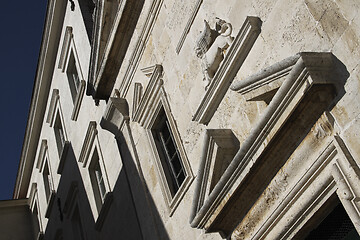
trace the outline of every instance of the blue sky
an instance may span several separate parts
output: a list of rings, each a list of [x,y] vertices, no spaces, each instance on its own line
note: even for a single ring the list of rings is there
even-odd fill
[[[0,97],[0,103],[2,103],[0,122],[1,133],[0,138],[0,150],[1,154],[0,163],[0,200],[12,198],[13,191],[23,142],[30,102],[36,70],[45,16],[47,1],[43,0],[32,1],[26,0],[18,1],[2,1],[0,15],[1,34],[0,41],[0,65],[1,81],[2,87]]]

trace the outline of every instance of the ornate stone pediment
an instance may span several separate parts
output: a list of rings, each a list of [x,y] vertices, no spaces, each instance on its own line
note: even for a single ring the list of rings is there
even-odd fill
[[[236,226],[236,222],[241,221],[279,170],[288,160],[291,155],[304,140],[312,128],[325,111],[327,111],[330,105],[339,91],[338,87],[342,82],[336,72],[336,58],[330,53],[301,53],[294,57],[280,62],[272,66],[273,71],[262,71],[248,78],[246,82],[233,83],[232,89],[253,99],[262,100],[261,96],[266,96],[269,104],[258,121],[253,127],[249,135],[241,145],[239,150],[207,198],[199,208],[197,205],[191,221],[191,227],[203,228],[210,232],[218,231],[228,235]],[[268,86],[277,81],[276,87]]]
[[[119,1],[99,0],[96,5],[93,36],[89,75],[87,95],[92,95],[94,99],[105,99],[109,98],[119,70],[120,68],[135,28],[136,22],[143,6],[143,0],[134,1],[130,0]]]

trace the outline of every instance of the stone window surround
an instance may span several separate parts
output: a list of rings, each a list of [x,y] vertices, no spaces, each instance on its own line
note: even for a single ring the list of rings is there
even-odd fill
[[[38,155],[38,160],[35,168],[39,169],[39,174],[43,174],[45,166],[45,164],[47,164],[49,172],[50,178],[49,184],[50,194],[47,200],[47,208],[45,214],[45,218],[49,218],[52,208],[53,205],[55,201],[56,192],[54,184],[54,180],[49,162],[48,146],[47,141],[46,139],[42,139]]]
[[[75,67],[79,77],[80,81],[79,86],[77,90],[77,95],[73,102],[74,103],[74,107],[71,115],[71,119],[75,121],[77,120],[81,105],[85,90],[86,84],[80,63],[74,40],[73,31],[71,26],[67,26],[65,32],[63,43],[61,51],[60,56],[58,67],[63,73],[66,73],[70,67]],[[70,58],[72,54],[74,58],[75,66],[69,66]]]
[[[37,240],[42,240],[44,237],[44,228],[42,224],[41,217],[41,212],[39,206],[39,201],[38,194],[37,183],[32,183],[29,195],[29,204],[30,210],[33,214],[36,206],[37,210],[37,215],[39,227],[39,232],[37,236]]]
[[[354,160],[345,143],[339,135],[334,135],[331,139],[326,147],[287,195],[278,207],[264,220],[264,224],[258,229],[252,239],[264,239],[270,236],[272,230],[282,239],[292,239],[295,235],[330,197],[336,194],[351,220],[354,224],[356,230],[360,233],[359,221],[360,223],[360,210],[358,204],[358,200],[360,196],[360,189],[358,183],[360,180],[358,173],[360,169]],[[280,233],[277,225],[282,225],[286,220],[288,228],[282,228]],[[319,184],[317,178],[324,178],[323,184]],[[300,217],[294,218],[288,217],[296,213]],[[320,194],[308,194],[315,191]],[[235,235],[237,234],[235,229]]]
[[[208,195],[209,195],[225,170],[229,163],[230,162],[224,162],[225,157],[220,154],[218,157],[219,152],[226,152],[228,155],[227,160],[230,156],[232,159],[238,150],[240,145],[239,141],[234,134],[231,129],[207,129],[205,133],[204,139],[204,143],[202,149],[201,161],[197,178],[198,179],[194,195],[192,212],[190,218],[193,219],[206,200]]]
[[[92,185],[92,193],[91,193],[94,198],[96,210],[93,209],[94,219],[96,219],[95,227],[97,230],[101,230],[102,226],[107,215],[111,205],[113,201],[113,193],[110,185],[109,180],[104,161],[102,152],[100,146],[100,142],[98,136],[97,124],[95,121],[90,121],[84,140],[84,142],[80,154],[78,162],[81,163],[83,168],[87,168],[89,175],[89,179],[91,179],[90,173],[91,169],[92,162],[91,162],[94,152],[97,151],[99,164],[103,177],[106,191],[105,196],[101,204],[101,209],[100,207],[96,196],[94,195],[99,194],[94,190],[93,181],[91,181]],[[94,207],[91,205],[92,209]]]
[[[60,155],[59,165],[57,171],[58,174],[61,174],[64,166],[64,164],[70,143],[68,140],[66,129],[64,123],[63,116],[60,103],[60,99],[59,90],[57,89],[53,89],[53,90],[49,106],[48,114],[47,117],[46,122],[49,123],[51,128],[55,127],[54,126],[55,120],[57,115],[59,116],[62,126],[64,133],[65,143],[63,147],[62,152],[58,154]]]
[[[251,84],[260,83],[270,75],[273,81],[280,78],[273,77],[276,73],[284,71],[285,79],[280,79],[281,85],[265,110],[261,117],[254,126],[251,131],[248,138],[242,143],[239,150],[219,181],[202,206],[196,210],[191,219],[191,227],[204,228],[208,231],[214,224],[215,215],[219,215],[228,205],[230,197],[242,184],[246,177],[253,173],[250,170],[276,133],[280,131],[281,127],[295,109],[309,94],[312,96],[310,91],[313,86],[321,86],[325,94],[335,91],[340,91],[340,84],[334,71],[335,58],[330,52],[302,52],[293,58],[275,64],[271,72],[262,70],[260,74],[254,74],[255,77],[249,77],[250,81],[241,81],[234,83],[231,89],[240,93],[241,89]],[[265,89],[265,91],[261,91],[261,96],[274,89]],[[237,195],[237,200],[246,197]],[[318,104],[328,104],[324,99],[324,103]],[[289,66],[291,70],[286,70]],[[293,60],[296,62],[294,65]]]
[[[155,65],[148,68],[153,70],[152,71],[149,82],[143,94],[138,100],[137,109],[133,109],[133,121],[138,122],[145,130],[152,151],[155,164],[160,181],[161,190],[167,206],[171,217],[192,182],[194,177],[179,134],[177,130],[176,123],[172,115],[169,103],[167,99],[165,90],[163,86],[163,81],[162,77],[163,73],[163,69],[161,65]],[[177,146],[186,175],[185,179],[180,187],[174,196],[172,196],[162,165],[161,160],[159,156],[157,147],[153,137],[152,128],[161,108],[163,108],[169,122],[171,130],[173,134],[176,146]]]

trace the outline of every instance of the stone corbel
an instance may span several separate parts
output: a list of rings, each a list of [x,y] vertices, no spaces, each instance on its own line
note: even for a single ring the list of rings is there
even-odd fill
[[[125,122],[129,120],[129,108],[126,99],[122,98],[117,98],[113,97],[109,99],[105,112],[101,120],[100,125],[102,128],[107,130],[114,134],[116,137],[123,127]]]

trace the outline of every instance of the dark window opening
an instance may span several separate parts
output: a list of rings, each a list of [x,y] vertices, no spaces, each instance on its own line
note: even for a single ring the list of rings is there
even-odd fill
[[[59,156],[61,156],[63,149],[65,145],[65,139],[64,130],[61,121],[59,113],[58,114],[57,112],[56,117],[54,124],[54,130],[56,142],[59,154]]]
[[[186,172],[182,163],[178,149],[175,142],[173,134],[171,129],[170,124],[163,108],[161,108],[154,125],[152,129],[152,133],[156,144],[161,162],[172,196],[174,196],[184,181],[186,176]]]
[[[309,233],[305,240],[356,240],[360,239],[360,238],[354,226],[341,203],[339,203],[317,227]]]
[[[79,91],[80,85],[80,80],[77,69],[76,68],[76,64],[74,54],[71,52],[68,64],[67,71],[68,80],[72,98],[73,102],[75,102]]]
[[[101,170],[99,162],[99,157],[97,149],[95,149],[91,160],[91,164],[89,170],[92,184],[95,196],[96,206],[97,204],[98,211],[100,211],[105,198],[106,193],[106,189],[104,180],[104,176]]]
[[[45,160],[45,164],[43,172],[43,179],[45,191],[46,198],[47,202],[49,202],[51,193],[51,177],[48,165],[47,160]]]

